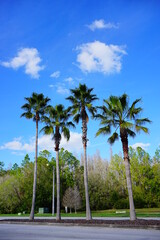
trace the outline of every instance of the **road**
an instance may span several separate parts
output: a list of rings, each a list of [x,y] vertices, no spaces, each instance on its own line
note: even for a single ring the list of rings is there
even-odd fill
[[[60,226],[32,225],[10,224],[0,224],[0,240],[63,240],[67,239],[68,240],[77,240],[75,239],[82,240],[124,240],[160,240],[160,230],[153,230],[131,229],[110,228],[94,227],[89,227],[67,226]]]

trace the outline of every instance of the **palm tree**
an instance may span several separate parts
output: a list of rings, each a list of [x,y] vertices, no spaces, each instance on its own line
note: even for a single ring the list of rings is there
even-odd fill
[[[138,133],[141,131],[145,132],[143,133],[148,133],[148,128],[144,127],[143,124],[152,122],[147,118],[138,119],[138,115],[142,112],[142,108],[140,107],[136,107],[136,104],[140,102],[141,99],[137,99],[133,102],[131,106],[129,106],[129,97],[125,94],[121,95],[123,96],[118,97],[114,96],[110,96],[108,100],[104,100],[104,104],[102,107],[98,107],[102,110],[102,114],[98,114],[97,117],[101,120],[100,124],[104,126],[100,128],[96,134],[96,136],[100,135],[101,134],[111,134],[111,128],[113,127],[115,128],[115,132],[108,138],[108,143],[112,144],[120,137],[122,144],[126,174],[128,193],[129,197],[130,211],[130,220],[134,220],[137,218],[136,217],[133,198],[132,187],[130,168],[130,162],[128,152],[128,137],[135,137],[137,132]]]
[[[43,117],[43,122],[45,122],[46,126],[43,127],[41,131],[43,131],[45,134],[50,135],[51,134],[53,139],[54,139],[55,144],[56,158],[56,162],[57,190],[57,211],[56,220],[61,220],[60,211],[60,181],[59,162],[59,147],[62,135],[62,132],[67,141],[68,141],[70,137],[70,133],[69,128],[70,126],[74,127],[74,125],[73,123],[68,121],[68,119],[70,116],[70,115],[67,110],[65,110],[63,105],[59,104],[54,107],[50,106],[46,109],[46,113],[48,114],[48,117],[46,116]]]
[[[70,90],[72,95],[67,98],[72,104],[73,105],[69,108],[71,112],[71,113],[74,117],[73,120],[77,123],[79,123],[80,119],[82,120],[82,140],[84,152],[84,183],[85,187],[86,207],[86,218],[87,220],[91,220],[91,214],[89,201],[88,184],[88,180],[87,161],[87,140],[88,142],[87,135],[87,125],[89,118],[87,113],[87,109],[94,117],[94,113],[96,112],[96,109],[92,104],[93,101],[98,99],[95,94],[91,94],[91,93],[93,90],[93,88],[86,88],[88,87],[84,84],[79,84],[79,87],[74,89],[72,89]]]
[[[34,119],[32,120],[36,122],[36,137],[35,150],[35,154],[34,173],[34,177],[33,188],[32,205],[30,215],[30,220],[33,220],[34,218],[35,201],[36,197],[36,191],[37,173],[37,165],[38,147],[38,124],[45,112],[45,109],[50,99],[47,97],[45,98],[43,94],[38,94],[34,92],[33,92],[31,96],[32,97],[27,97],[25,98],[26,102],[21,108],[26,111],[22,114],[21,113],[21,117],[24,117],[28,119]]]

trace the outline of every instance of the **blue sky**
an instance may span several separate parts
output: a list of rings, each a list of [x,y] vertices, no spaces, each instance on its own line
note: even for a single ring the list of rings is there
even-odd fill
[[[94,92],[99,98],[95,105],[101,105],[104,99],[111,95],[129,94],[131,102],[137,98],[142,98],[143,116],[150,118],[153,122],[149,127],[150,135],[139,134],[135,139],[129,139],[129,144],[143,147],[153,156],[156,149],[160,143],[159,131],[160,115],[159,107],[160,99],[159,89],[160,85],[160,1],[130,1],[86,0],[76,1],[70,0],[66,1],[62,0],[12,1],[0,1],[0,76],[1,86],[0,101],[1,105],[0,118],[1,125],[0,136],[0,161],[4,162],[6,167],[11,167],[16,161],[19,165],[27,152],[33,160],[34,154],[34,146],[35,124],[31,121],[20,118],[22,112],[21,107],[24,103],[24,97],[28,97],[35,91],[51,98],[51,104],[63,103],[67,108],[69,103],[64,99],[69,95],[69,89],[77,87],[80,82],[94,88]],[[104,158],[110,159],[110,147],[105,137],[94,138],[100,124],[90,119],[88,126],[88,136],[89,140],[88,153],[93,155],[98,149]],[[75,130],[71,129],[71,139],[68,144],[62,139],[62,146],[78,155],[81,153],[81,125],[79,124]],[[39,150],[46,148],[51,151],[55,146],[47,136],[39,135]],[[121,151],[121,142],[116,142],[112,148],[114,154]]]

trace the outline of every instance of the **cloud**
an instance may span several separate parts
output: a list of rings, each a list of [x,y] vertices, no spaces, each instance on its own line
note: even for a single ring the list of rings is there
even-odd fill
[[[66,88],[64,84],[59,85],[57,87],[57,91],[56,89],[57,93],[64,95],[67,94],[69,94],[69,90]]]
[[[29,140],[29,143],[26,143],[22,141],[22,138],[19,138],[19,140],[13,139],[13,141],[3,144],[5,145],[0,146],[0,150],[12,150],[12,153],[15,154],[19,152],[22,154],[22,151],[29,152],[34,152],[35,150],[35,139],[34,137]],[[70,139],[67,143],[67,140],[62,136],[60,147],[72,152],[80,152],[80,151],[82,147],[82,141],[81,134],[76,132],[72,132],[71,130],[70,135]],[[54,151],[54,143],[50,135],[44,135],[38,138],[38,147],[39,151],[45,150],[45,149],[49,151]]]
[[[44,68],[44,66],[41,66],[39,65],[42,60],[41,59],[39,56],[39,53],[37,49],[35,48],[23,48],[19,50],[16,57],[12,58],[10,61],[6,62],[1,62],[1,65],[5,67],[12,68],[15,70],[21,67],[24,67],[25,69],[25,73],[29,75],[33,78],[39,78],[39,71],[43,70]]]
[[[81,150],[82,146],[82,141],[81,134],[76,132],[70,132],[70,139],[67,143],[67,140],[66,140],[63,135],[60,143],[60,147],[72,152],[79,152]],[[45,136],[40,137],[39,140],[39,149],[42,150],[46,149],[50,151],[54,151],[54,143],[51,137],[52,136],[43,135]]]
[[[74,82],[73,78],[71,77],[69,77],[65,79],[65,83],[66,82],[70,84],[73,84]]]
[[[56,91],[57,93],[62,95],[69,94],[69,91],[66,87],[65,83],[58,83],[54,85],[52,84],[49,85],[50,88],[56,88]]]
[[[147,149],[150,145],[150,143],[136,143],[130,146],[134,149],[137,149],[135,148],[140,147],[145,150],[147,150]]]
[[[124,51],[124,46],[112,45],[106,45],[106,44],[99,41],[89,42],[91,43],[82,44],[75,49],[79,52],[77,56],[77,60],[79,68],[84,72],[100,72],[104,74],[106,74],[117,73],[121,71],[122,65],[121,61],[123,55],[127,54],[125,50]]]
[[[26,155],[22,152],[11,152],[11,154],[18,156],[23,156]]]
[[[55,78],[59,78],[60,76],[60,71],[57,71],[53,72],[50,76],[50,77]]]
[[[93,31],[97,29],[105,29],[118,28],[119,27],[118,24],[110,23],[111,22],[107,23],[104,23],[106,22],[102,19],[98,20],[96,20],[89,25],[87,25],[88,28]]]
[[[52,88],[55,86],[52,84],[50,84],[49,87]]]
[[[30,140],[30,143],[23,143],[22,139],[20,138],[17,138],[13,139],[13,141],[3,144],[5,145],[0,146],[0,150],[4,150],[4,149],[16,151],[26,151],[30,152],[34,151],[34,148],[33,139]]]

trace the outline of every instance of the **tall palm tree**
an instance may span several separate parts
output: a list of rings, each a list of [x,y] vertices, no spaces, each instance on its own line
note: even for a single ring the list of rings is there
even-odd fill
[[[96,136],[100,135],[101,134],[111,134],[111,128],[114,127],[115,129],[114,133],[108,138],[108,143],[113,144],[120,137],[122,144],[126,174],[128,193],[129,197],[130,211],[130,220],[135,220],[136,218],[134,203],[133,199],[132,186],[130,168],[130,162],[128,152],[128,137],[135,137],[137,132],[138,133],[141,131],[145,132],[143,133],[148,133],[148,128],[142,126],[146,123],[150,123],[151,121],[147,118],[138,119],[140,113],[142,112],[142,108],[140,107],[136,107],[136,104],[140,102],[141,99],[136,99],[129,107],[129,97],[125,94],[123,94],[123,95],[119,97],[115,96],[110,96],[108,100],[104,100],[104,104],[102,107],[98,107],[102,110],[102,114],[98,114],[97,117],[101,120],[100,124],[104,126],[100,128],[96,134]]]
[[[26,111],[22,114],[21,113],[21,117],[24,117],[28,119],[34,119],[32,120],[36,122],[36,135],[35,150],[35,154],[34,173],[34,177],[33,188],[32,205],[30,215],[30,220],[33,220],[34,218],[35,201],[36,197],[36,191],[37,173],[37,165],[38,147],[38,124],[45,112],[45,109],[47,105],[50,100],[47,96],[46,99],[42,93],[40,94],[33,92],[31,96],[32,97],[27,97],[25,98],[26,102],[21,108]]]
[[[91,94],[91,93],[93,90],[93,88],[86,88],[88,87],[84,84],[79,84],[79,87],[74,89],[72,89],[70,90],[72,95],[67,98],[72,104],[73,105],[69,108],[71,112],[71,113],[74,117],[73,120],[77,123],[79,123],[80,119],[82,120],[82,140],[84,152],[84,182],[85,188],[86,208],[86,219],[89,220],[92,218],[91,215],[89,200],[88,185],[88,180],[87,161],[87,140],[88,142],[87,135],[87,125],[89,118],[87,112],[87,111],[92,114],[93,117],[95,112],[96,112],[96,108],[94,106],[93,108],[92,102],[98,99],[95,94]]]
[[[55,143],[56,159],[56,169],[57,189],[57,213],[56,218],[57,220],[61,220],[60,211],[60,181],[59,162],[59,147],[62,135],[63,132],[63,135],[67,140],[68,141],[70,137],[70,133],[69,128],[70,126],[74,127],[74,124],[68,120],[70,116],[70,115],[67,110],[65,110],[63,105],[59,104],[54,107],[50,106],[49,105],[45,112],[49,115],[43,117],[43,121],[46,125],[40,130],[44,132],[44,133],[48,135],[52,135],[52,137]]]

